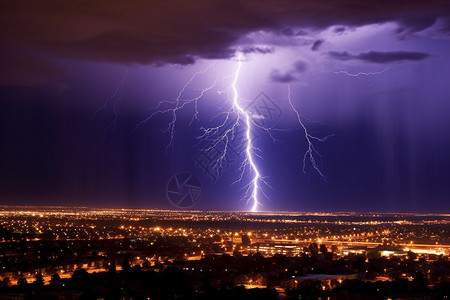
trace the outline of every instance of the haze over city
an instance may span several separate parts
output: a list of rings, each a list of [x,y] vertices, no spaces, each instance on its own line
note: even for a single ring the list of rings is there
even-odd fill
[[[322,4],[285,1],[280,3],[254,1],[178,3],[171,5],[141,2],[108,4],[98,0],[85,6],[75,1],[61,6],[49,1],[2,3],[2,60],[0,90],[2,97],[1,198],[3,204],[65,205],[122,208],[176,208],[167,200],[166,187],[172,176],[183,171],[192,174],[201,182],[202,194],[194,209],[251,211],[253,203],[252,194],[244,195],[255,176],[255,169],[248,164],[241,178],[241,167],[246,158],[244,134],[247,114],[251,122],[252,159],[260,175],[257,211],[310,211],[449,212],[450,151],[448,88],[449,69],[448,2],[436,0],[427,3],[401,1],[386,6],[374,1],[349,6],[347,1],[330,1]],[[221,162],[212,161],[223,154],[225,139],[219,135],[229,128],[229,150]],[[308,153],[309,146],[302,123],[312,139],[314,163]],[[223,124],[215,135],[204,136],[205,130]],[[238,127],[231,127],[238,117]],[[223,123],[230,111],[228,123]]]

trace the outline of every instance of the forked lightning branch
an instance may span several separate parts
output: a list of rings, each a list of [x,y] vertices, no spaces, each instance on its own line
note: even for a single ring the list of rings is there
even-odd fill
[[[200,141],[208,141],[208,146],[203,150],[207,151],[214,149],[216,154],[210,165],[210,176],[218,177],[230,162],[228,158],[232,152],[236,152],[232,144],[240,132],[242,140],[240,144],[243,148],[240,163],[235,165],[239,170],[239,176],[231,183],[244,185],[242,198],[250,207],[250,212],[257,212],[262,206],[262,198],[268,198],[265,192],[266,188],[270,187],[266,179],[269,174],[262,174],[260,166],[262,162],[263,150],[257,147],[254,137],[257,131],[262,132],[275,141],[274,134],[287,130],[267,126],[251,113],[248,109],[248,105],[239,92],[238,85],[244,60],[243,55],[239,54],[235,60],[236,64],[235,73],[226,76],[217,73],[213,82],[200,90],[197,95],[189,98],[184,98],[186,92],[198,76],[206,72],[208,68],[195,73],[182,88],[173,101],[160,101],[154,112],[136,126],[139,127],[155,116],[161,114],[166,114],[172,116],[164,131],[169,137],[169,141],[166,147],[166,153],[170,150],[174,151],[174,144],[178,114],[188,106],[194,107],[194,111],[190,125],[192,125],[194,120],[199,120],[199,107],[200,101],[206,101],[205,93],[217,89],[219,82],[231,81],[226,88],[216,92],[220,94],[227,93],[227,106],[212,119],[219,119],[219,125],[199,128],[201,133],[198,137]],[[317,162],[320,156],[313,143],[325,141],[329,136],[321,138],[311,135],[306,128],[299,112],[295,107],[291,99],[291,89],[288,85],[288,97],[289,106],[295,113],[300,129],[307,142],[308,147],[303,155],[303,172],[307,172],[305,168],[307,159],[320,177],[326,179]],[[168,108],[162,109],[167,104]]]

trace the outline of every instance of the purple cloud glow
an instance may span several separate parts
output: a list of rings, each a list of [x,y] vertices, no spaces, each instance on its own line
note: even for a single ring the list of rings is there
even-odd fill
[[[433,0],[425,2],[396,1],[387,5],[380,5],[379,1],[371,0],[362,2],[354,0],[302,1],[285,0],[281,1],[264,0],[234,1],[223,0],[187,2],[179,0],[160,2],[137,0],[111,3],[105,0],[98,0],[87,3],[79,1],[71,1],[63,4],[56,0],[32,1],[20,0],[1,3],[0,20],[3,61],[6,67],[1,69],[4,73],[13,68],[20,68],[31,58],[37,62],[31,64],[28,74],[33,77],[45,77],[52,74],[49,70],[53,68],[48,61],[38,58],[34,52],[57,57],[128,64],[193,64],[198,58],[211,59],[226,59],[234,56],[238,49],[269,53],[268,48],[253,46],[245,37],[254,32],[280,32],[287,37],[308,35],[308,32],[320,31],[334,25],[352,27],[389,22],[397,22],[398,32],[411,34],[431,27],[441,20],[442,25],[439,29],[443,31],[448,29],[450,10],[450,3],[445,0]],[[310,42],[313,50],[318,50],[320,45],[319,40],[314,40]],[[40,81],[24,78],[22,84]],[[16,57],[19,48],[28,50],[20,53],[21,58]],[[35,67],[48,62],[49,67]],[[9,83],[21,82],[17,79]],[[2,74],[0,80],[8,75]]]

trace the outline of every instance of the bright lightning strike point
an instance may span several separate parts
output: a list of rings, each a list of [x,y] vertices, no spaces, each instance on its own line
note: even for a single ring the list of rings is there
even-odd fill
[[[237,90],[236,85],[239,75],[242,63],[242,54],[239,54],[238,59],[238,67],[232,84],[233,94],[234,94],[233,101],[233,105],[237,110],[240,114],[244,115],[247,128],[246,129],[246,158],[243,164],[249,164],[252,172],[254,176],[249,186],[251,193],[249,200],[252,204],[251,212],[257,212],[258,207],[259,203],[258,198],[259,183],[261,176],[259,171],[255,163],[254,158],[254,147],[251,140],[251,119],[247,111],[242,108],[239,103],[239,95]]]

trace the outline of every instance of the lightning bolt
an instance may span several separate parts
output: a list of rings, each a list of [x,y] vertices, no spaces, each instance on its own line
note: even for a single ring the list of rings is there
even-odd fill
[[[376,75],[380,75],[389,70],[391,66],[389,64],[386,68],[381,71],[373,72],[363,72],[351,73],[345,70],[333,72],[336,74],[342,74],[353,77],[367,76]]]
[[[250,207],[250,212],[257,212],[261,204],[260,197],[268,198],[264,191],[264,186],[271,187],[262,175],[257,163],[257,158],[261,158],[262,151],[253,144],[252,135],[255,130],[263,130],[273,141],[277,141],[272,134],[273,131],[290,131],[281,129],[267,128],[261,125],[253,119],[251,114],[243,103],[248,101],[241,96],[237,87],[244,58],[241,53],[237,57],[237,67],[233,74],[225,76],[217,72],[213,81],[206,87],[200,90],[196,96],[188,98],[183,97],[198,76],[207,73],[211,66],[210,66],[193,74],[180,90],[174,100],[167,100],[159,102],[153,113],[136,125],[136,129],[144,125],[151,119],[157,115],[164,114],[169,114],[171,118],[168,125],[163,131],[169,135],[169,141],[165,151],[174,150],[175,130],[178,113],[189,105],[194,107],[194,112],[190,125],[195,121],[199,121],[198,117],[199,113],[198,108],[199,101],[203,99],[207,93],[215,89],[219,82],[231,79],[231,83],[224,89],[216,92],[220,95],[224,94],[230,95],[226,104],[212,119],[219,125],[205,127],[200,125],[200,133],[197,137],[200,143],[208,142],[208,146],[202,149],[206,152],[212,150],[217,154],[211,166],[213,172],[218,175],[225,169],[226,159],[231,149],[230,143],[237,137],[239,127],[244,129],[244,138],[239,146],[244,146],[244,157],[239,167],[240,173],[233,184],[246,181],[243,198]],[[295,113],[299,124],[304,133],[308,148],[303,157],[303,172],[306,172],[306,162],[309,161],[314,169],[322,179],[327,180],[316,161],[321,157],[315,146],[315,142],[323,142],[333,135],[329,135],[322,138],[310,134],[300,114],[291,101],[291,88],[288,84],[288,99],[290,107]]]
[[[112,95],[107,98],[102,106],[98,108],[92,117],[90,123],[92,124],[97,117],[99,113],[105,110],[112,106],[113,119],[106,128],[104,132],[104,141],[106,141],[107,136],[109,132],[115,128],[118,116],[118,108],[120,105],[122,97],[123,89],[124,84],[129,72],[129,68],[127,68],[124,73],[121,79],[117,85]]]
[[[252,206],[251,211],[256,212],[260,203],[258,200],[259,181],[264,179],[262,179],[258,168],[255,163],[254,154],[257,149],[253,145],[251,137],[251,124],[253,124],[252,120],[248,112],[243,109],[240,105],[239,100],[239,95],[237,90],[236,85],[239,75],[242,63],[242,56],[243,55],[239,54],[238,59],[238,67],[232,84],[233,94],[234,94],[233,101],[233,105],[237,110],[241,114],[244,116],[246,125],[247,126],[245,136],[246,134],[246,157],[243,163],[242,172],[240,178],[242,179],[245,170],[248,165],[253,174],[253,178],[248,186],[246,194],[250,191],[251,192],[250,197],[247,199],[252,202]]]
[[[245,157],[240,167],[240,174],[234,183],[243,181],[245,176],[250,174],[251,179],[245,187],[244,199],[251,205],[251,211],[256,212],[260,204],[259,195],[261,194],[265,195],[261,188],[261,184],[268,184],[261,175],[256,163],[255,157],[261,157],[256,153],[261,151],[253,145],[251,134],[252,135],[252,127],[263,129],[275,141],[270,128],[266,128],[254,122],[249,113],[243,107],[240,102],[241,98],[238,91],[237,85],[242,65],[243,57],[240,53],[237,58],[237,67],[235,72],[231,75],[224,76],[218,72],[214,79],[209,86],[200,90],[197,96],[185,99],[184,95],[187,89],[191,86],[198,76],[206,73],[212,66],[208,67],[193,74],[178,93],[177,97],[173,100],[167,100],[159,102],[153,113],[137,124],[135,130],[144,125],[151,119],[160,114],[169,114],[171,118],[168,125],[163,131],[169,135],[169,141],[166,148],[166,153],[170,150],[174,151],[175,129],[177,121],[177,114],[188,105],[194,106],[194,113],[190,124],[197,120],[199,115],[198,106],[199,101],[204,98],[205,94],[215,88],[219,82],[232,78],[232,82],[223,90],[217,92],[219,95],[232,93],[232,99],[231,104],[228,109],[217,114],[213,119],[221,118],[219,125],[214,127],[200,127],[200,134],[198,138],[200,142],[205,141],[212,142],[204,150],[217,150],[221,144],[220,152],[212,165],[212,171],[219,175],[224,168],[224,164],[229,153],[230,149],[230,144],[236,136],[240,126],[245,127],[244,143],[245,145]],[[168,106],[168,108],[163,109],[164,106]]]
[[[222,112],[215,116],[214,118],[224,115],[223,121],[217,127],[201,128],[203,132],[199,138],[205,140],[212,140],[211,145],[205,150],[217,149],[218,144],[223,144],[224,146],[220,154],[213,165],[213,169],[218,173],[224,168],[223,164],[227,156],[229,149],[229,144],[233,139],[242,121],[245,125],[245,158],[240,167],[241,172],[238,178],[234,183],[242,182],[246,174],[250,174],[252,178],[245,187],[244,200],[246,200],[247,204],[251,204],[251,211],[256,212],[260,204],[259,197],[259,192],[267,197],[261,187],[261,184],[269,185],[262,176],[256,164],[255,156],[260,157],[257,153],[261,151],[253,145],[251,134],[252,134],[252,127],[257,127],[264,130],[274,140],[270,129],[262,127],[254,122],[248,111],[241,106],[239,93],[237,88],[237,84],[239,77],[243,59],[242,54],[239,54],[237,58],[238,63],[237,68],[234,74],[232,83],[223,91],[219,91],[219,94],[232,91],[232,102],[230,107],[226,112]]]
[[[145,119],[137,124],[135,130],[142,126],[146,124],[152,118],[159,114],[163,114],[170,113],[172,118],[167,127],[163,132],[169,133],[170,139],[168,144],[166,148],[166,154],[170,148],[174,152],[175,127],[177,120],[177,115],[178,111],[182,109],[187,105],[193,103],[195,111],[191,123],[191,125],[194,120],[198,120],[198,101],[203,98],[206,92],[212,89],[216,86],[218,80],[217,76],[215,80],[209,87],[202,89],[199,95],[192,98],[186,99],[182,99],[183,94],[186,90],[193,82],[198,76],[207,72],[211,66],[207,68],[199,71],[193,74],[192,76],[179,92],[175,100],[171,101],[167,101],[167,100],[159,102],[155,109],[157,110]],[[172,107],[163,110],[159,110],[165,103]]]
[[[328,135],[322,138],[320,138],[310,134],[307,128],[304,123],[300,114],[293,104],[291,98],[291,87],[288,83],[288,101],[291,108],[296,114],[297,120],[304,133],[304,136],[307,142],[308,147],[306,151],[303,156],[303,173],[306,173],[306,162],[308,159],[314,169],[320,176],[324,181],[327,181],[327,178],[322,171],[319,166],[316,159],[321,157],[320,153],[315,149],[314,141],[319,142],[324,142],[335,134]]]

